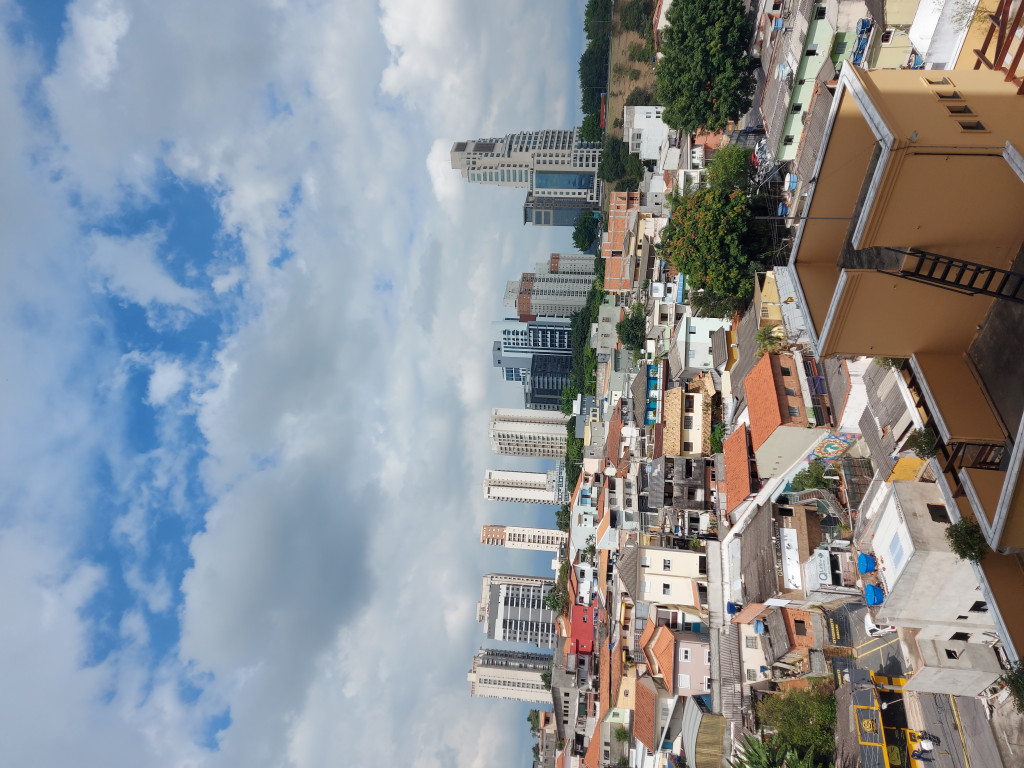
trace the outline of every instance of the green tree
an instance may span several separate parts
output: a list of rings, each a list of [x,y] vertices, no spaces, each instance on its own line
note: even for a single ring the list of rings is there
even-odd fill
[[[566,504],[567,505],[562,505],[556,514],[556,527],[561,531],[568,531],[570,526],[571,512],[570,506]]]
[[[607,83],[607,71],[606,66],[607,46],[591,42],[580,57],[578,70],[581,92],[582,110],[585,115],[600,114],[600,93],[605,90]]]
[[[540,748],[539,744],[534,744],[532,748],[534,762],[539,761],[540,757]]]
[[[552,673],[551,669],[541,672],[541,680],[546,689],[550,690],[552,682]]]
[[[776,731],[773,741],[787,751],[793,750],[802,754],[811,753],[816,761],[823,761],[831,757],[835,749],[834,730],[836,719],[836,700],[831,690],[823,685],[818,687],[790,691],[784,694],[767,696],[755,706],[756,714],[763,725]]]
[[[665,107],[664,120],[668,124],[687,133],[722,130],[730,120],[736,120],[750,108],[755,84],[755,66],[747,53],[751,37],[751,20],[747,14],[743,0],[723,0],[714,3],[703,0],[675,0],[667,12],[668,27],[660,34],[660,51],[663,55],[656,68],[656,96]]]
[[[962,517],[959,521],[948,526],[945,532],[946,538],[951,550],[959,559],[977,563],[981,563],[989,551],[989,547],[982,530],[977,521],[972,518]]]
[[[615,740],[621,743],[628,742],[630,738],[630,733],[628,728],[623,725],[619,725],[615,730],[614,735]]]
[[[591,42],[602,44],[607,47],[610,37],[613,6],[613,0],[588,0],[585,10],[584,23],[584,31]]]
[[[583,252],[587,252],[594,243],[599,233],[599,221],[594,216],[589,213],[583,213],[578,217],[573,233],[573,242],[578,251]]]
[[[532,709],[528,711],[527,721],[530,726],[531,734],[536,735],[539,731],[540,727],[539,722],[539,710]]]
[[[723,296],[706,289],[690,292],[688,301],[695,316],[709,318],[730,318],[737,312],[741,312],[745,309],[748,302],[744,298],[729,296]]]
[[[791,489],[795,492],[813,489],[830,489],[834,487],[835,481],[825,477],[831,468],[819,459],[814,459],[806,467],[795,474],[791,483]]]
[[[762,259],[768,245],[767,232],[754,220],[745,194],[737,190],[730,193],[705,186],[684,196],[673,209],[669,223],[662,232],[661,252],[677,271],[685,275],[691,288],[708,290],[717,295],[746,299],[753,294],[753,276],[756,271],[764,271],[766,264]]]
[[[625,101],[625,106],[648,106],[656,104],[654,94],[643,88],[636,86],[628,95]]]
[[[631,351],[638,352],[642,350],[646,342],[646,308],[643,303],[637,302],[630,309],[626,316],[616,324],[616,332],[621,342]]]
[[[627,147],[626,153],[628,157],[628,146],[623,143],[621,139],[614,137],[606,137],[604,142],[598,167],[598,177],[607,182],[613,182],[625,176],[625,163],[623,155],[623,147]]]
[[[875,364],[883,368],[898,372],[902,367],[905,362],[905,358],[876,357],[874,360]]]
[[[599,114],[587,114],[582,121],[580,134],[583,141],[600,142],[603,134],[603,130],[600,124],[600,118]]]
[[[1019,660],[1011,663],[1009,667],[1000,679],[1008,688],[1016,709],[1018,713],[1024,714],[1024,662]]]
[[[711,454],[723,453],[724,429],[724,423],[718,422],[712,428],[710,439],[710,448]]]
[[[622,28],[642,35],[646,33],[647,29],[653,25],[653,19],[654,3],[650,0],[629,0],[622,8],[619,18]]]
[[[904,443],[903,449],[912,451],[918,458],[925,459],[929,459],[935,456],[938,452],[938,439],[934,431],[929,428],[920,428],[914,430],[909,434]]]
[[[567,613],[572,604],[564,586],[556,584],[556,587],[550,590],[545,597],[545,605],[549,608],[557,615],[562,615]]]
[[[785,768],[786,753],[782,746],[771,744],[760,740],[748,734],[743,737],[742,755],[731,760],[729,764],[732,768]]]
[[[708,186],[727,191],[736,189],[747,190],[750,185],[751,175],[750,148],[735,144],[719,149],[707,164],[707,172],[706,177]]]
[[[777,323],[770,323],[758,329],[755,336],[758,357],[765,355],[763,354],[779,353],[783,348],[784,340],[780,335],[780,329]]]

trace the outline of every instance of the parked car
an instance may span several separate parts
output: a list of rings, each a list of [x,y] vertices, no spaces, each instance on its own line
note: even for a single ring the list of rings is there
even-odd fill
[[[867,634],[872,637],[879,637],[893,633],[897,631],[897,627],[893,625],[881,626],[875,624],[870,613],[866,611],[864,622]]]

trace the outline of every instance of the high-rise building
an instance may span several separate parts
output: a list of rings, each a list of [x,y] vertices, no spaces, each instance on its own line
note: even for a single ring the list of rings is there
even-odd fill
[[[566,427],[570,417],[558,411],[492,408],[489,430],[489,436],[492,450],[499,455],[559,459],[564,457],[567,441]]]
[[[541,504],[560,505],[566,503],[569,497],[563,463],[554,469],[546,472],[530,472],[511,470],[487,470],[483,484],[484,497],[491,500]]]
[[[509,651],[493,649],[481,649],[474,658],[472,669],[466,676],[471,685],[471,695],[529,702],[546,703],[551,702],[551,692],[544,684],[542,674],[550,670],[552,657],[546,654]]]
[[[526,189],[524,208],[524,223],[552,226],[573,226],[580,215],[600,210],[604,183],[596,176],[601,151],[599,142],[584,142],[577,127],[572,130],[543,130],[509,134],[502,138],[491,138],[456,142],[451,149],[451,167],[460,171],[469,182]]]
[[[486,545],[503,547],[509,549],[521,549],[559,553],[566,546],[568,533],[560,530],[540,528],[497,525],[486,525],[481,528],[481,543]]]
[[[572,353],[570,323],[568,318],[546,318],[525,323],[510,318],[496,323],[501,335],[493,346],[493,365],[501,370],[503,377],[506,381],[522,382],[524,390],[524,401],[527,408],[547,410],[558,410],[561,406],[561,392],[568,384]]]
[[[484,626],[484,630],[488,638],[508,642],[521,642],[544,648],[552,648],[559,638],[555,623],[558,615],[544,604],[546,596],[555,586],[554,578],[503,574],[488,574],[483,577],[481,601],[478,605],[477,618]]]
[[[572,257],[565,257],[559,254],[552,254],[548,261],[537,263],[533,273],[522,273],[520,280],[507,282],[503,306],[516,309],[519,321],[532,321],[539,317],[552,318],[569,318],[574,313],[582,309],[595,278],[593,258],[587,257],[586,263]]]

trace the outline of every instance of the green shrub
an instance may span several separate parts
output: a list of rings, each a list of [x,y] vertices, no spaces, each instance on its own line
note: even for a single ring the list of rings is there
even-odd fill
[[[947,541],[952,551],[959,559],[976,563],[980,563],[989,551],[989,547],[982,530],[976,520],[964,517],[957,522],[950,525],[945,532]]]

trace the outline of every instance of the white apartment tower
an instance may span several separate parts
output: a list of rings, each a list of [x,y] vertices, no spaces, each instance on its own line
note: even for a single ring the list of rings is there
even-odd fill
[[[566,503],[569,497],[563,466],[546,472],[531,472],[507,470],[487,470],[483,484],[484,497],[490,500],[539,504],[560,505]]]
[[[520,280],[507,282],[503,306],[515,309],[519,320],[523,322],[535,320],[539,317],[554,318],[566,318],[583,308],[595,278],[593,257],[586,256],[583,261],[571,255],[552,254],[547,262],[536,263],[534,273],[522,273]]]
[[[555,586],[554,578],[503,574],[488,574],[483,577],[481,600],[478,604],[477,618],[483,625],[487,638],[507,642],[520,642],[543,648],[553,648],[559,638],[556,626],[557,615],[545,605],[545,597]]]
[[[491,447],[496,454],[511,456],[560,459],[564,457],[567,443],[566,427],[570,417],[556,411],[494,408],[491,413],[489,432]]]
[[[555,529],[498,525],[484,525],[481,529],[481,544],[503,547],[507,549],[519,549],[557,553],[563,550],[567,546],[568,533]]]
[[[524,223],[552,226],[574,226],[579,215],[600,210],[604,183],[596,176],[600,155],[600,142],[584,142],[577,127],[571,130],[546,130],[521,132],[500,138],[488,138],[454,143],[450,154],[452,167],[471,183],[513,187],[525,190]]]
[[[541,675],[550,669],[552,661],[551,655],[491,649],[481,649],[474,658],[472,668],[466,677],[471,685],[471,695],[537,703],[551,703],[551,691],[544,685]]]

